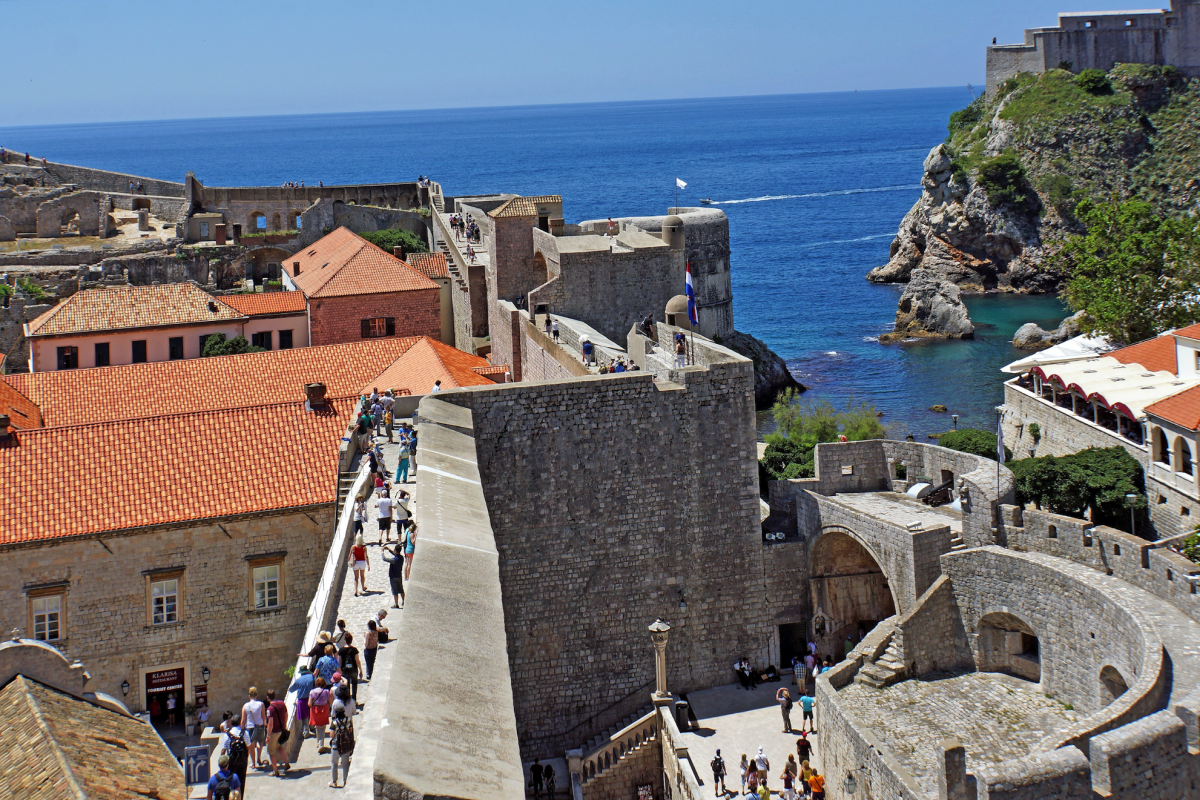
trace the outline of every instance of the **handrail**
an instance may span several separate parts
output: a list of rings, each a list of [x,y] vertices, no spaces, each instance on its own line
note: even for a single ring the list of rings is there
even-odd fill
[[[570,736],[583,726],[593,722],[602,715],[610,711],[619,704],[624,703],[635,696],[643,694],[654,685],[655,680],[651,679],[641,686],[615,701],[576,725],[564,732],[564,736]]]
[[[622,759],[652,741],[657,741],[659,732],[659,708],[654,708],[619,731],[613,733],[605,740],[591,749],[581,757],[581,782],[586,784],[600,777],[617,766]]]

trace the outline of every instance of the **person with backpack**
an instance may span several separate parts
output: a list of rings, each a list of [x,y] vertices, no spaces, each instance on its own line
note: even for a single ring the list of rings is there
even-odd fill
[[[533,794],[534,800],[540,800],[543,789],[543,767],[538,759],[536,759],[530,768],[530,775],[529,784]]]
[[[207,790],[207,800],[240,800],[242,784],[237,774],[229,768],[230,759],[227,755],[223,755],[218,758],[219,769],[216,774],[210,777]]]
[[[225,754],[228,759],[229,770],[234,773],[238,779],[240,787],[244,787],[249,764],[249,750],[243,730],[235,721],[230,728],[225,743]]]
[[[727,792],[725,785],[725,778],[727,771],[725,763],[721,755],[721,751],[718,749],[710,764],[713,774],[713,780],[715,793],[717,797],[724,796]],[[719,784],[720,789],[716,790]]]
[[[790,718],[790,714],[793,704],[788,688],[781,688],[777,691],[776,700],[780,704],[784,727],[783,733],[788,734],[793,733]]]
[[[286,746],[290,733],[287,723],[288,713],[285,701],[276,699],[276,693],[274,689],[267,690],[268,704],[266,708],[267,728],[267,753],[270,763],[272,776],[281,777],[280,766],[285,772],[291,769],[290,761],[286,752]]]
[[[362,675],[362,665],[359,650],[353,646],[353,633],[347,632],[344,637],[343,647],[339,650],[340,670],[344,678],[350,683],[352,699],[357,703],[357,689],[360,675]]]
[[[331,762],[332,782],[328,785],[332,788],[338,788],[339,763],[341,767],[342,783],[343,788],[348,777],[348,768],[355,744],[355,739],[353,729],[344,707],[335,705],[331,734]]]

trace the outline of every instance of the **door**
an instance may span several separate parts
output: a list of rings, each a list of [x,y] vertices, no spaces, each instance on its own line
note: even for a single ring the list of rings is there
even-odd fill
[[[804,623],[791,623],[778,625],[779,633],[780,655],[779,669],[790,668],[793,656],[803,659],[807,651],[806,627]]]

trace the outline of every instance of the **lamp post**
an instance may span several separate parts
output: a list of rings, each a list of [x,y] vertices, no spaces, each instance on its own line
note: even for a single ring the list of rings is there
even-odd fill
[[[664,699],[668,697],[666,674],[666,660],[665,651],[671,626],[659,618],[648,627],[655,652],[656,687],[655,698]]]
[[[1135,493],[1130,493],[1125,496],[1130,508],[1131,524],[1131,534],[1136,535],[1135,510],[1134,504],[1139,496]]]
[[[206,684],[209,682],[210,675],[210,671],[207,666],[203,666],[201,671],[201,675],[203,680]]]
[[[959,417],[957,414],[953,414],[952,417],[953,430],[957,430],[957,424]]]
[[[130,684],[127,680],[123,680],[123,681],[120,687],[124,696],[127,696],[130,688]]]

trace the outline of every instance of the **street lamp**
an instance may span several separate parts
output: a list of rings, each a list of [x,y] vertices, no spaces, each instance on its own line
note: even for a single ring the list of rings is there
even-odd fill
[[[845,792],[849,795],[854,795],[857,789],[857,782],[852,773],[859,771],[868,771],[867,766],[860,766],[859,768],[848,770],[844,785]]]
[[[952,417],[953,429],[957,431],[957,424],[959,417],[957,414],[953,414]]]
[[[671,625],[658,618],[657,620],[648,627],[655,652],[656,689],[654,696],[658,698],[665,698],[670,696],[667,690],[665,650]]]
[[[1135,493],[1130,493],[1125,496],[1130,508],[1131,522],[1131,534],[1136,535],[1135,514],[1135,508],[1134,504],[1139,496]]]
[[[120,687],[124,696],[127,696],[130,688],[130,684],[127,680],[123,680],[123,681]]]
[[[205,665],[201,671],[201,675],[204,682],[207,684],[209,680],[210,676],[210,670]]]

